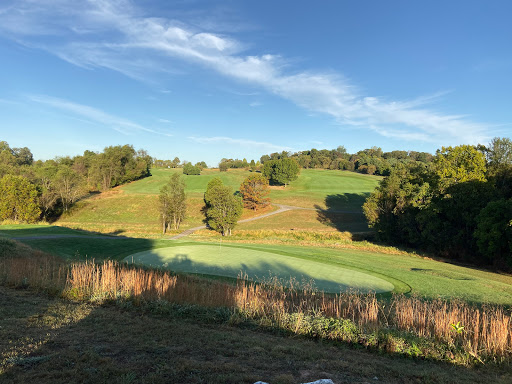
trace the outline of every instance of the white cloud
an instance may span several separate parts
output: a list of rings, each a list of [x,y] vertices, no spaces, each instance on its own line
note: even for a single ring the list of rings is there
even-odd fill
[[[155,134],[159,134],[167,136],[171,136],[170,134],[163,132],[158,132],[152,129],[147,128],[124,118],[109,114],[99,109],[89,106],[72,102],[67,100],[43,95],[28,95],[28,99],[34,102],[54,108],[69,112],[84,119],[89,122],[100,124],[115,130],[123,134],[128,135],[140,132],[146,132]]]
[[[243,139],[239,139],[227,137],[202,137],[192,136],[188,138],[195,142],[202,144],[224,144],[235,145],[249,148],[254,149],[256,148],[264,151],[273,152],[292,151],[293,149],[289,147],[277,145],[265,142],[260,142],[251,140]]]
[[[361,95],[359,90],[338,74],[307,72],[291,73],[285,59],[277,55],[266,54],[246,56],[242,54],[243,44],[227,36],[197,30],[178,21],[156,17],[149,17],[127,0],[96,0],[80,1],[58,0],[18,0],[0,11],[0,34],[12,37],[29,45],[44,49],[75,65],[87,68],[108,68],[139,80],[147,80],[148,73],[177,71],[182,62],[205,66],[223,75],[261,88],[286,99],[311,112],[327,114],[342,125],[370,129],[385,137],[392,137],[408,140],[428,141],[440,144],[476,143],[488,140],[490,134],[488,125],[473,122],[466,116],[444,114],[424,107],[437,99],[439,95],[407,101],[390,101],[380,98]],[[46,41],[39,37],[50,34],[53,39]]]

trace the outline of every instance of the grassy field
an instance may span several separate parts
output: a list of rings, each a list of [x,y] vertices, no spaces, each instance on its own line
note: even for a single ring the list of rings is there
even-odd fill
[[[295,228],[324,231],[348,231],[359,232],[368,230],[365,218],[362,214],[361,207],[365,199],[377,184],[380,178],[376,176],[363,175],[352,172],[321,170],[303,170],[298,179],[285,188],[272,186],[271,199],[273,203],[297,206],[311,209],[311,211],[299,210],[288,212],[281,218],[274,216],[242,225],[244,229],[272,229]],[[152,176],[98,195],[94,195],[77,203],[70,213],[62,216],[57,222],[58,225],[82,229],[90,231],[143,237],[158,236],[160,229],[158,210],[158,194],[160,189],[167,181],[170,175],[182,169],[152,169]],[[243,180],[251,172],[235,169],[225,172],[209,169],[203,171],[201,176],[184,176],[188,198],[187,219],[182,226],[181,230],[201,225],[204,217],[200,210],[203,206],[203,194],[209,181],[215,177],[219,177],[236,191]],[[247,218],[258,214],[246,209],[242,218]],[[327,210],[319,213],[313,209]],[[346,213],[335,212],[340,210]]]
[[[216,321],[216,313],[184,308],[163,313],[124,309],[109,306],[67,301],[23,290],[0,287],[0,381],[8,383],[68,383],[72,382],[91,383],[198,383],[226,384],[253,383],[261,379],[276,384],[291,384],[329,378],[336,383],[455,383],[509,383],[512,377],[509,369],[498,370],[494,367],[468,368],[424,360],[416,360],[375,353],[337,343],[329,343],[295,337],[288,338],[264,331],[264,328],[252,329],[233,327]]]
[[[367,251],[355,249],[334,249],[317,246],[304,246],[276,244],[231,244],[223,242],[223,249],[231,247],[230,252],[243,254],[250,250],[272,255],[276,263],[282,263],[279,257],[283,256],[282,260],[304,260],[338,268],[353,270],[383,279],[394,285],[396,292],[404,292],[432,299],[439,298],[460,299],[479,304],[484,303],[500,304],[512,306],[512,277],[508,275],[498,274],[471,268],[467,268],[408,254],[387,253],[383,246],[381,251]],[[87,258],[120,260],[139,252],[157,250],[161,248],[206,245],[212,246],[212,242],[177,241],[137,238],[85,238],[35,239],[27,239],[22,241],[34,248],[70,258]],[[69,229],[47,226],[1,226],[0,235],[7,237],[17,237],[45,234],[70,234]],[[219,239],[214,239],[215,248],[219,246]],[[267,269],[263,274],[268,275]]]

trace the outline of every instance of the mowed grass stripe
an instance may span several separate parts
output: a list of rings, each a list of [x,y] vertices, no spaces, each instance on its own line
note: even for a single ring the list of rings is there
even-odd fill
[[[315,287],[326,292],[338,292],[353,289],[362,292],[374,291],[379,293],[392,291],[395,287],[389,282],[377,277],[353,270],[300,258],[296,258],[258,250],[235,247],[227,247],[220,245],[183,245],[141,252],[128,256],[125,261],[156,267],[164,267],[179,272],[197,273],[231,277],[235,277],[241,273],[246,273],[250,279],[265,280],[274,275],[285,283],[292,279],[304,285],[313,279]]]

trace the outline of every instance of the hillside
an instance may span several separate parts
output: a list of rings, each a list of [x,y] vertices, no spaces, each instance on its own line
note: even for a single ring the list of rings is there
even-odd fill
[[[272,203],[290,205],[306,209],[295,210],[254,222],[239,225],[239,229],[304,229],[320,231],[336,231],[340,230],[358,232],[368,230],[361,208],[365,199],[376,186],[381,177],[358,174],[353,172],[321,170],[302,170],[298,179],[286,187],[273,187],[270,195]],[[165,184],[172,173],[182,171],[178,169],[157,168],[152,170],[152,176],[114,189],[108,192],[91,196],[77,203],[70,213],[62,216],[55,224],[105,233],[121,233],[138,236],[157,236],[160,232],[158,208],[158,194],[161,187]],[[225,184],[237,190],[244,178],[250,175],[249,171],[232,169],[227,172],[220,172],[214,169],[205,169],[200,176],[184,176],[188,201],[187,220],[183,223],[182,230],[201,225],[204,215],[200,212],[203,205],[203,194],[209,181],[215,177],[220,177]],[[245,210],[243,219],[262,213]]]

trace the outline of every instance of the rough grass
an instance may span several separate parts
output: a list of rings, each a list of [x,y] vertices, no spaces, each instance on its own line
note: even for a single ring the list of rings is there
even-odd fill
[[[99,264],[79,262],[68,265],[57,258],[45,255],[12,242],[20,251],[14,256],[0,258],[0,284],[17,287],[27,287],[90,303],[116,302],[120,306],[132,305],[173,314],[177,305],[196,305],[213,308],[207,311],[199,309],[191,312],[205,315],[216,321],[242,325],[256,325],[290,334],[361,345],[369,349],[408,356],[450,361],[469,366],[486,361],[510,361],[512,342],[510,312],[498,307],[486,306],[478,308],[459,301],[449,302],[440,300],[426,301],[413,297],[395,296],[390,300],[378,301],[374,294],[362,295],[350,292],[329,297],[312,289],[286,289],[276,280],[261,285],[239,280],[236,285],[188,276],[172,275],[166,272],[125,267],[109,260]],[[15,350],[8,360],[2,363],[7,366],[30,361]],[[464,324],[462,331],[456,333],[451,324]],[[67,317],[71,321],[76,317],[72,315]],[[34,361],[40,362],[37,355]]]
[[[511,378],[509,369],[488,368],[475,370],[446,364],[373,354],[363,350],[304,339],[283,337],[267,332],[219,324],[212,315],[204,316],[201,312],[178,307],[164,314],[154,311],[125,310],[117,307],[65,301],[23,290],[14,290],[0,287],[0,381],[8,383],[67,383],[79,381],[85,383],[201,383],[224,384],[252,383],[258,380],[284,384],[312,381],[321,378],[331,378],[336,384],[373,382],[386,383],[416,383],[420,382],[443,383],[463,382],[468,383],[509,383]]]

